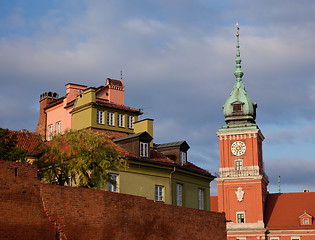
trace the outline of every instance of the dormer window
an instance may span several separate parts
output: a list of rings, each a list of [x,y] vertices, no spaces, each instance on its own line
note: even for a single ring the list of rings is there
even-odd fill
[[[181,151],[180,152],[180,163],[181,165],[185,165],[187,162],[187,152]]]
[[[242,112],[242,104],[240,103],[237,103],[233,104],[233,112]]]
[[[306,212],[306,209],[303,214],[299,217],[300,219],[300,224],[301,226],[306,225],[312,225],[312,223],[313,217]]]
[[[140,157],[148,157],[148,143],[140,142]]]

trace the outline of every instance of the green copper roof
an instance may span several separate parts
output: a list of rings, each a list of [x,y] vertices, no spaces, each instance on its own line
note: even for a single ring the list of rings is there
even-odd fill
[[[234,73],[236,80],[235,84],[228,98],[223,106],[223,112],[225,119],[226,125],[220,128],[220,131],[224,131],[225,128],[231,130],[231,128],[236,130],[240,130],[244,128],[249,129],[258,129],[258,128],[255,122],[257,104],[252,102],[247,94],[244,86],[242,80],[244,74],[241,68],[240,48],[239,43],[239,36],[238,32],[239,28],[237,26],[237,32],[236,37],[237,35],[236,58],[236,69]]]

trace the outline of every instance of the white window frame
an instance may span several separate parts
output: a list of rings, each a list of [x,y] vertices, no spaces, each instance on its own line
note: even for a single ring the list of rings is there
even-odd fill
[[[310,219],[308,218],[303,218],[302,221],[303,221],[303,225],[310,225]]]
[[[291,236],[291,240],[300,240],[302,238],[299,236]]]
[[[113,192],[118,192],[118,174],[109,174],[109,178],[115,181],[116,183],[116,185],[112,184],[113,183],[108,182],[108,191]]]
[[[179,206],[183,206],[183,185],[178,183],[176,185],[176,205]]]
[[[187,163],[187,152],[181,151],[180,152],[180,164],[183,165]]]
[[[235,170],[242,170],[243,168],[243,159],[235,159]]]
[[[204,194],[205,196],[204,191],[205,193],[204,189],[199,188],[198,191],[198,206],[199,210],[204,210]]]
[[[56,123],[56,134],[60,134],[61,132],[61,121],[60,121]]]
[[[236,214],[236,223],[242,224],[245,223],[245,211],[237,211]],[[242,219],[243,219],[243,222],[240,222],[237,220]],[[241,215],[239,216],[243,215],[243,218],[240,218],[237,216]]]
[[[114,126],[115,125],[114,118],[114,113],[112,112],[107,112],[107,125],[110,126]]]
[[[53,136],[53,126],[51,123],[48,127],[48,140],[52,140]]]
[[[155,185],[155,201],[158,202],[164,202],[164,186],[160,185]]]
[[[149,145],[148,143],[140,142],[139,156],[142,157],[148,157],[149,155]]]
[[[97,124],[104,124],[104,111],[97,110]]]
[[[117,123],[118,127],[124,127],[124,114],[117,114]]]
[[[127,125],[129,129],[134,129],[134,116],[127,116]]]

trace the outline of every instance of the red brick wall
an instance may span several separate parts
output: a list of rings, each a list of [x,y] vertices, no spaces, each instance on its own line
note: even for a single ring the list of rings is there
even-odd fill
[[[0,239],[7,239],[14,240],[29,239],[44,240],[55,239],[57,230],[53,224],[49,220],[43,208],[40,192],[40,188],[41,184],[36,176],[36,167],[30,165],[0,160]],[[17,177],[16,174],[15,169],[17,169]]]
[[[36,168],[29,165],[0,161],[1,182],[5,181],[6,189],[0,187],[0,234],[3,235],[8,228],[10,235],[6,239],[55,239],[56,234],[60,229],[67,240],[76,239],[126,239],[130,240],[153,239],[201,239],[222,240],[226,239],[225,217],[223,213],[217,213],[156,203],[150,200],[140,197],[97,190],[93,190],[44,184],[40,184],[36,177]],[[14,169],[17,165],[21,169],[18,177],[14,176]],[[6,174],[2,174],[2,166],[10,165]],[[3,205],[3,193],[6,193],[6,206]],[[21,237],[25,230],[30,230],[29,234]],[[6,210],[8,216],[2,216]],[[1,226],[7,222],[5,226]]]

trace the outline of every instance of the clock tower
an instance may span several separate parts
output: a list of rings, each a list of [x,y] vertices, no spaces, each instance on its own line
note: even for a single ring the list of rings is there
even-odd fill
[[[223,106],[223,112],[226,124],[220,128],[216,135],[219,137],[220,155],[220,176],[216,179],[218,184],[218,211],[226,213],[228,239],[238,239],[242,240],[259,239],[265,239],[266,231],[264,220],[264,209],[267,192],[268,179],[264,171],[262,152],[262,144],[264,137],[255,121],[257,104],[252,102],[247,94],[244,86],[242,80],[244,74],[241,69],[241,64],[238,27],[237,26],[236,69],[234,73],[236,80],[235,84],[228,98]]]

